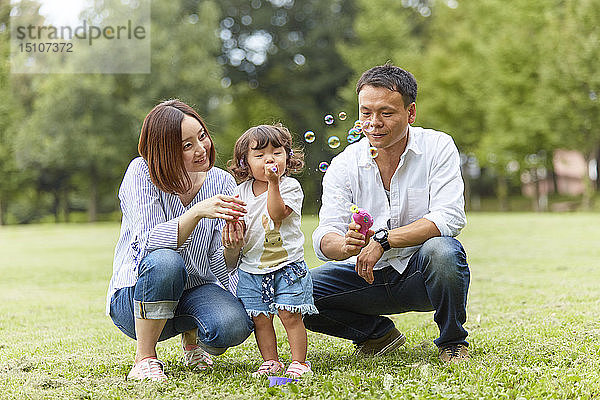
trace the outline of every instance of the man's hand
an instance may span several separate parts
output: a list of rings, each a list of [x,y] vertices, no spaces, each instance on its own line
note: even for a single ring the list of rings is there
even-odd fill
[[[358,255],[355,269],[358,274],[370,284],[374,283],[373,267],[379,260],[382,256],[384,252],[383,248],[380,244],[373,240],[374,241],[370,241],[365,247],[364,246]]]
[[[367,232],[367,236],[361,234],[357,231],[362,227],[360,225],[353,221],[349,225],[348,230],[344,237],[344,242],[342,246],[342,251],[345,255],[344,259],[357,255],[361,252],[362,248],[367,244],[370,238],[374,233],[371,229]]]

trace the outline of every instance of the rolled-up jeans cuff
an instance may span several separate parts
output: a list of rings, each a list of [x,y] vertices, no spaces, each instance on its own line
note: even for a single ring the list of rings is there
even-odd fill
[[[178,304],[178,301],[167,301],[145,302],[141,302],[134,299],[134,314],[135,318],[140,319],[172,319],[174,316],[175,310]]]

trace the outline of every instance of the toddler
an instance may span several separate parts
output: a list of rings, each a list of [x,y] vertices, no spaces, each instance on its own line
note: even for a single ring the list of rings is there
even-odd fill
[[[241,184],[237,187],[238,196],[247,204],[247,213],[242,220],[227,223],[222,234],[223,243],[226,248],[241,250],[238,267],[237,295],[243,303],[249,315],[254,321],[257,344],[264,361],[253,375],[257,376],[275,374],[283,371],[285,367],[278,357],[276,336],[273,324],[274,314],[278,315],[287,333],[292,361],[285,374],[296,379],[312,372],[310,366],[306,361],[307,347],[307,334],[301,315],[318,313],[312,298],[312,282],[303,254],[304,237],[301,228],[301,212],[303,193],[299,182],[287,174],[300,171],[303,166],[303,154],[298,150],[292,150],[292,136],[283,125],[260,125],[249,129],[236,141],[233,160],[228,161],[229,170]]]

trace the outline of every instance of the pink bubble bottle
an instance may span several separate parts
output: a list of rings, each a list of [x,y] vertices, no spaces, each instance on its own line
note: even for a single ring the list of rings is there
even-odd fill
[[[358,232],[366,236],[369,229],[373,224],[373,219],[369,213],[365,210],[356,206],[357,205],[352,205],[349,209],[353,212],[352,217],[353,221],[361,226]]]

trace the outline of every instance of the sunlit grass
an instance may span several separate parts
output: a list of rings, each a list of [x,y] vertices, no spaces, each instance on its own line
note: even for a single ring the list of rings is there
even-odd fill
[[[104,314],[105,291],[111,274],[114,244],[118,234],[118,224],[13,226],[0,228],[0,398],[14,399],[185,398],[258,398],[281,397],[320,398],[596,398],[600,396],[600,296],[598,286],[600,279],[600,214],[470,214],[468,226],[459,237],[467,250],[472,275],[467,322],[472,359],[467,365],[442,366],[432,343],[439,333],[430,313],[412,313],[394,316],[397,327],[407,335],[408,343],[395,354],[378,359],[354,360],[350,342],[309,332],[309,357],[316,375],[298,384],[268,389],[266,381],[252,378],[250,374],[261,363],[253,337],[215,360],[215,367],[211,372],[194,373],[181,366],[178,337],[159,344],[159,355],[167,364],[168,383],[156,385],[127,382],[124,378],[130,368],[134,352],[134,342],[121,334]],[[307,262],[311,267],[319,264],[310,246],[310,235],[316,223],[316,218],[304,217]],[[280,352],[285,361],[289,361],[289,350],[282,327],[277,323]]]

